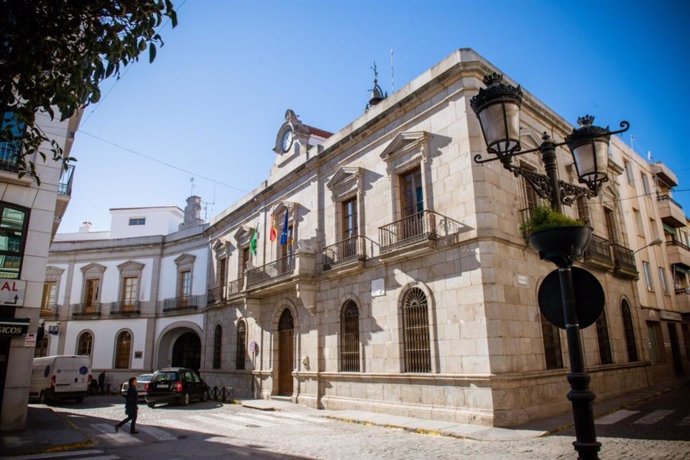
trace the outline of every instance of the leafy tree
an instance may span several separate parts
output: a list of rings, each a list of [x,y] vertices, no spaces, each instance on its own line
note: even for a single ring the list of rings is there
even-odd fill
[[[16,162],[19,176],[30,175],[40,184],[34,162],[29,159],[35,151],[46,161],[46,153],[38,149],[43,141],[50,141],[53,160],[62,162],[65,168],[75,158],[63,158],[62,148],[35,124],[37,112],[45,112],[53,119],[58,113],[61,120],[68,119],[78,110],[101,99],[100,82],[112,76],[119,77],[122,70],[148,49],[149,62],[154,62],[157,48],[164,44],[156,30],[167,17],[174,28],[177,24],[177,17],[171,0],[0,0],[0,110],[4,127],[0,132],[0,141],[24,147],[16,149]]]

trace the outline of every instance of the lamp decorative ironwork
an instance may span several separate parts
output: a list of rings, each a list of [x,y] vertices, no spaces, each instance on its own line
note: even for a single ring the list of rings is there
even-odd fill
[[[517,177],[524,177],[540,197],[549,200],[552,208],[561,213],[562,204],[570,205],[582,196],[589,198],[597,195],[602,184],[608,180],[608,148],[611,136],[629,130],[629,123],[625,121],[620,122],[621,130],[615,131],[593,125],[594,117],[587,115],[578,119],[579,128],[574,129],[562,142],[556,144],[545,131],[540,147],[523,151],[520,142],[520,111],[523,95],[521,88],[504,83],[502,74],[492,73],[484,78],[485,86],[469,102],[478,119],[486,142],[488,157],[478,154],[474,156],[474,162],[481,164],[497,160]],[[582,460],[597,459],[601,444],[597,442],[592,407],[595,396],[589,389],[590,376],[585,372],[583,351],[575,297],[572,270],[572,261],[580,255],[588,243],[591,229],[566,227],[536,233],[530,239],[531,244],[539,246],[540,240],[546,238],[551,245],[556,246],[554,252],[545,252],[538,248],[541,256],[557,265],[563,315],[567,337],[570,363],[570,371],[567,377],[571,387],[568,397],[572,404],[576,440],[572,444]],[[558,179],[556,148],[567,145],[572,155],[580,185],[571,184]],[[540,174],[512,164],[514,156],[540,151],[546,174]],[[577,230],[582,231],[577,245],[564,236]]]
[[[523,94],[520,86],[515,87],[503,82],[502,74],[492,73],[483,78],[487,87],[480,89],[479,93],[471,99],[471,106],[478,118],[486,141],[488,157],[478,154],[474,156],[474,161],[480,164],[498,160],[517,177],[522,176],[530,183],[540,197],[549,200],[553,208],[560,211],[562,204],[570,205],[583,195],[589,198],[597,195],[602,183],[608,181],[608,148],[610,136],[627,131],[629,127],[628,121],[620,121],[621,130],[615,131],[593,125],[594,116],[586,115],[578,119],[579,128],[574,129],[563,142],[555,143],[546,131],[542,136],[542,144],[535,149],[522,150],[520,139],[520,125],[519,116]],[[578,177],[578,181],[586,187],[571,184],[557,178],[556,148],[567,145],[571,151]],[[512,157],[540,151],[547,175],[533,172],[512,164]]]

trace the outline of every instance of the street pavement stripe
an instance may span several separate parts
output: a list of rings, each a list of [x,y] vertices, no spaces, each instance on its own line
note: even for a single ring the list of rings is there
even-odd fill
[[[104,451],[95,449],[89,450],[75,451],[65,452],[60,452],[41,454],[18,456],[13,456],[11,460],[32,460],[55,459],[62,458],[66,460],[70,458],[76,458],[75,455],[79,455],[81,457],[86,455],[99,454],[104,454]],[[120,458],[115,456],[109,457],[114,460]],[[91,456],[86,458],[92,458]]]
[[[133,435],[129,433],[129,427],[123,426],[118,433],[115,433],[113,424],[106,424],[100,423],[98,424],[91,424],[92,427],[104,434],[100,436],[107,438],[109,443],[119,446],[129,446],[142,443],[143,441],[137,438]]]
[[[620,410],[595,420],[595,424],[600,425],[609,425],[613,424],[639,412],[640,411],[636,411]]]
[[[176,440],[179,438],[175,435],[158,428],[151,426],[146,426],[138,425],[137,427],[139,431],[141,431],[153,437],[159,441],[165,441]]]
[[[243,412],[237,415],[244,416],[268,422],[272,425],[278,424],[283,425],[297,425],[301,423],[301,420],[291,419],[282,419],[282,420],[274,415],[257,414],[253,413],[247,413]]]
[[[275,411],[274,416],[280,418],[286,418],[314,423],[325,424],[333,422],[328,419],[320,417],[321,416],[302,415],[294,413],[276,412]]]
[[[676,410],[656,410],[641,418],[635,421],[634,424],[652,424],[658,422],[672,413]]]
[[[690,425],[690,416],[685,416],[687,417],[683,418],[679,424],[681,426],[686,426]]]
[[[232,423],[236,423],[245,427],[248,425],[257,425],[261,427],[270,427],[278,425],[277,420],[273,423],[265,421],[261,421],[255,418],[251,418],[244,416],[244,412],[242,415],[218,414],[213,416],[220,419],[221,423],[228,421]]]
[[[167,419],[167,420],[159,422],[167,427],[181,430],[201,433],[212,434],[219,434],[217,426],[211,428],[200,422],[196,423],[192,421],[187,422],[182,420],[171,419]]]

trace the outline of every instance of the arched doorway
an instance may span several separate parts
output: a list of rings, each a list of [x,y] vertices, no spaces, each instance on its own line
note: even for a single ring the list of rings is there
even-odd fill
[[[292,373],[294,369],[294,324],[293,317],[289,309],[286,308],[280,316],[278,327],[278,334],[279,336],[278,345],[279,354],[278,395],[292,395],[293,389],[293,380]]]
[[[198,372],[200,368],[201,354],[201,343],[198,335],[192,332],[184,332],[174,343],[172,349],[172,356],[171,363],[172,367],[185,367],[190,368]]]

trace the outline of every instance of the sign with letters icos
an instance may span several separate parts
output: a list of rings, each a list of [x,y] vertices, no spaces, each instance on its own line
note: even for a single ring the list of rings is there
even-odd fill
[[[0,305],[17,306],[23,306],[26,284],[26,280],[6,279],[0,278]]]

